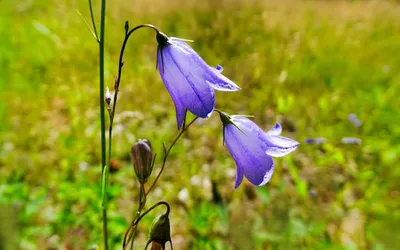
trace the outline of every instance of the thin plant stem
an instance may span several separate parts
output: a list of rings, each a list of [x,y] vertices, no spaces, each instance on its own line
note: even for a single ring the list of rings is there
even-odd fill
[[[118,95],[121,77],[122,73],[122,69],[124,64],[123,59],[125,48],[131,34],[137,30],[144,27],[151,28],[157,32],[159,32],[157,28],[150,24],[143,24],[138,26],[137,26],[126,33],[121,49],[119,60],[118,74],[115,80],[114,87],[115,93],[114,91],[113,103],[111,109],[109,109],[110,122],[109,129],[109,152],[108,165],[110,168],[111,154],[112,136],[113,124],[117,102]],[[108,175],[106,179],[108,180]],[[104,106],[104,102],[103,100],[103,104]]]
[[[157,176],[155,180],[147,192],[146,195],[153,189],[156,183],[161,175],[163,171],[167,160],[170,152],[176,143],[185,131],[199,118],[197,117],[195,117],[187,126],[183,127],[179,134],[177,136],[169,147],[165,152],[161,169]]]
[[[141,218],[142,217],[141,212],[146,204],[146,200],[147,196],[154,187],[161,175],[164,169],[170,152],[174,146],[187,129],[199,118],[195,117],[191,122],[183,127],[175,138],[170,146],[169,145],[168,149],[163,148],[165,149],[163,161],[160,172],[158,174],[155,180],[147,192],[145,192],[144,199],[139,208],[129,227],[124,236],[123,245],[123,249],[126,249],[126,247],[132,239],[133,234],[134,236],[134,231],[136,230],[136,226],[138,222],[139,218]],[[169,214],[169,209],[168,212]]]
[[[152,206],[148,209],[142,214],[141,215],[137,220],[135,223],[137,225],[144,216],[146,215],[158,206],[163,205],[167,208],[165,215],[168,216],[169,216],[170,211],[170,207],[168,203],[164,201],[161,201],[157,203]]]
[[[100,84],[99,88],[100,98],[100,108],[101,130],[101,135],[102,175],[106,175],[101,178],[106,181],[102,181],[103,189],[102,210],[103,235],[104,247],[105,250],[108,250],[108,237],[107,214],[107,200],[105,197],[107,196],[108,170],[110,168],[103,170],[106,166],[106,156],[105,119],[105,115],[104,80],[104,56],[105,34],[105,20],[106,0],[101,0],[100,30],[99,49],[99,78]],[[92,8],[91,1],[89,1],[92,21],[94,25],[95,23]],[[94,27],[95,30],[95,24]],[[97,32],[94,33],[97,34]]]
[[[165,215],[167,215],[168,216],[170,212],[170,207],[168,203],[164,201],[160,201],[152,206],[139,216],[137,218],[131,226],[130,229],[133,229],[127,231],[124,238],[123,250],[125,250],[127,246],[128,246],[133,237],[131,237],[135,234],[137,227],[137,226],[141,219],[154,209],[157,207],[161,205],[164,205],[166,208],[167,209]],[[133,241],[132,243],[131,247],[133,245]],[[128,238],[127,242],[126,239],[126,238]]]
[[[113,101],[113,103],[111,113],[111,118],[110,123],[112,127],[115,112],[118,94],[121,79],[122,73],[122,69],[124,64],[123,60],[123,56],[125,51],[126,45],[128,41],[130,36],[137,30],[141,28],[146,28],[144,27],[150,28],[154,30],[158,33],[159,32],[157,28],[150,24],[143,24],[135,27],[128,32],[126,34],[121,48],[118,67],[118,74],[115,80],[114,90],[115,90]]]
[[[91,0],[89,0],[89,6],[90,12],[92,23],[93,28],[93,32],[98,43],[99,42],[100,42],[97,31],[94,17],[93,9]]]
[[[114,87],[115,92],[114,93],[112,108],[108,108],[109,115],[110,121],[109,127],[108,150],[108,166],[105,165],[106,160],[105,157],[106,154],[105,149],[105,144],[104,101],[105,101],[104,96],[104,43],[105,21],[105,0],[102,0],[101,18],[100,37],[100,93],[101,105],[102,137],[102,161],[103,167],[102,172],[104,176],[102,178],[102,182],[104,186],[102,187],[103,193],[102,201],[103,223],[104,245],[105,250],[108,250],[108,241],[107,218],[107,193],[109,178],[109,171],[111,163],[112,143],[112,136],[113,124],[115,113],[119,89],[120,82],[122,73],[123,64],[123,56],[125,49],[127,43],[130,36],[137,30],[146,27],[155,30],[158,34],[159,30],[150,24],[146,24],[140,25],[126,32],[124,40],[121,49],[119,60],[119,64],[118,75],[115,80]],[[145,204],[146,198],[144,189],[143,188],[144,196],[144,200],[138,209],[141,211]],[[104,170],[104,166],[106,166],[105,172]],[[103,143],[103,136],[104,138],[104,145]],[[103,145],[105,150],[103,152]]]
[[[116,105],[117,107],[117,101],[119,89],[120,81],[122,73],[123,61],[123,56],[127,42],[131,34],[138,29],[146,27],[154,29],[156,32],[160,32],[152,25],[148,24],[145,24],[137,26],[128,32],[126,33],[121,50],[119,60],[119,64],[118,75],[115,80],[114,87],[115,92],[114,93],[112,108],[108,109],[110,121],[109,127],[108,150],[108,169],[110,169],[111,162],[112,146],[112,139],[113,123],[115,115]],[[106,196],[106,192],[108,185],[108,177],[109,171],[105,171],[106,174],[105,179],[105,185],[106,185],[104,194]],[[103,203],[105,207],[107,203],[107,197],[104,197],[103,198]],[[103,101],[103,106],[104,104],[104,99]],[[105,94],[102,91],[103,95]]]

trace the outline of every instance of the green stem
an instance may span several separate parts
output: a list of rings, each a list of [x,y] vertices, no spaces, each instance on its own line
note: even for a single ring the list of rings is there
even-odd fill
[[[165,215],[168,216],[169,216],[170,211],[170,207],[168,203],[164,201],[161,201],[157,203],[152,206],[147,210],[139,216],[135,223],[135,225],[137,225],[143,217],[147,215],[150,212],[157,207],[161,205],[164,205],[166,207],[166,211]]]
[[[184,133],[198,118],[199,117],[195,117],[187,126],[184,126],[180,132],[169,147],[165,152],[161,169],[157,176],[155,180],[147,192],[146,195],[147,196],[154,187],[156,183],[161,175],[163,171],[167,160],[170,152],[176,143],[179,139]]]
[[[160,201],[152,206],[139,216],[139,213],[126,233],[124,238],[123,249],[124,250],[126,250],[126,248],[132,240],[132,242],[131,246],[133,246],[133,237],[136,231],[138,223],[139,223],[142,218],[158,206],[163,205],[166,207],[166,211],[165,215],[167,215],[168,216],[170,212],[170,207],[168,203],[164,201]]]
[[[101,129],[101,141],[102,163],[102,173],[105,181],[101,183],[104,185],[103,201],[102,208],[103,233],[104,247],[105,250],[108,250],[108,239],[107,216],[107,201],[106,197],[107,195],[108,171],[103,171],[106,166],[106,156],[105,119],[105,105],[104,90],[105,92],[104,83],[104,55],[105,33],[105,20],[106,0],[101,0],[100,32],[99,47],[99,71],[100,85],[99,89],[100,93],[100,107]]]
[[[155,180],[148,191],[146,193],[143,189],[144,195],[144,202],[142,202],[137,212],[128,229],[125,233],[123,241],[123,250],[125,250],[128,245],[132,240],[133,242],[133,236],[135,232],[136,228],[136,226],[138,223],[138,218],[140,218],[139,221],[144,215],[142,216],[141,212],[146,204],[146,200],[147,196],[154,187],[161,175],[163,171],[170,152],[179,139],[184,133],[198,118],[199,117],[195,117],[190,123],[182,128],[171,144],[168,149],[165,148],[163,161],[161,169],[157,176]],[[144,214],[146,214],[150,211],[155,207],[161,204],[163,204],[167,207],[167,214],[169,214],[169,205],[164,202],[159,202],[151,208]]]
[[[103,187],[102,186],[103,193],[102,197],[103,217],[103,224],[104,242],[105,250],[108,250],[107,217],[107,191],[109,179],[109,171],[111,163],[112,141],[112,136],[113,124],[117,103],[120,82],[122,73],[123,64],[123,56],[125,49],[127,43],[130,36],[137,30],[144,27],[150,28],[154,30],[158,33],[159,32],[153,25],[149,24],[142,24],[126,32],[124,40],[122,46],[119,59],[118,75],[115,80],[114,87],[114,91],[115,89],[113,100],[112,107],[108,109],[110,121],[109,127],[108,150],[108,162],[105,171],[102,171],[103,175],[102,179]],[[105,0],[102,0],[102,8],[100,36],[100,63],[101,72],[104,72],[104,51],[104,28],[105,22],[104,18],[105,10]],[[101,98],[102,100],[101,105],[103,106],[102,111],[104,108],[104,75],[100,73]],[[140,212],[142,210],[145,204],[146,199],[145,192],[143,186],[143,190],[144,199],[139,208]],[[105,133],[105,127],[103,131],[103,123],[102,124],[102,137]],[[101,155],[105,157],[105,152]],[[105,159],[104,157],[104,162],[103,166],[105,166]],[[104,151],[105,149],[105,143],[104,145]],[[102,113],[104,116],[104,111]],[[104,118],[102,117],[102,122]]]
[[[92,23],[93,28],[93,32],[97,41],[99,42],[98,34],[97,31],[94,17],[92,5],[91,0],[89,0],[89,6],[90,12]]]

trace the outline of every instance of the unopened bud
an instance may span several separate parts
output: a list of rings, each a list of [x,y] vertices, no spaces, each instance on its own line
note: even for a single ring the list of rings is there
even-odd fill
[[[170,221],[167,213],[162,215],[158,216],[154,221],[150,231],[149,241],[147,242],[146,249],[149,244],[152,243],[152,249],[160,249],[159,246],[161,246],[161,249],[164,250],[165,248],[165,244],[170,241],[172,247],[171,239],[170,234]],[[159,247],[157,248],[154,247]]]
[[[106,105],[110,105],[111,101],[111,95],[108,88],[107,86],[105,96],[105,102],[108,104]]]
[[[163,246],[159,243],[154,241],[150,242],[152,243],[150,250],[163,250]]]
[[[125,33],[127,34],[129,31],[129,23],[127,20],[125,23],[124,29],[125,27]]]
[[[149,141],[147,140],[143,140],[139,139],[134,145],[131,150],[131,157],[135,173],[140,183],[142,184],[146,183],[146,182],[152,171],[152,162],[153,158],[152,154],[151,145]]]

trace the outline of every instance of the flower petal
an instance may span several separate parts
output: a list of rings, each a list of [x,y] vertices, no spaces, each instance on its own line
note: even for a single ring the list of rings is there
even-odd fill
[[[282,129],[280,124],[276,123],[274,127],[269,131],[265,133],[260,127],[252,121],[245,117],[241,116],[233,116],[233,120],[235,123],[240,124],[242,129],[245,131],[251,131],[250,133],[254,134],[262,142],[261,146],[266,154],[275,157],[280,157],[288,154],[293,151],[297,148],[299,144],[298,142],[288,138],[280,136],[277,136],[281,133]]]
[[[290,153],[295,150],[298,146],[299,144],[298,142],[288,138],[280,136],[272,135],[270,136],[266,136],[266,140],[264,140],[264,142],[265,152],[269,155],[275,157],[281,157],[286,155]]]
[[[242,167],[238,166],[237,167],[237,173],[235,183],[235,189],[239,187],[238,186],[242,183],[243,177],[244,176]]]
[[[170,37],[168,41],[171,45],[175,46],[178,50],[182,50],[180,51],[187,54],[197,54],[185,41],[179,38],[174,37]]]
[[[265,154],[266,155],[263,155],[262,163],[258,166],[253,166],[250,168],[246,168],[247,172],[243,173],[246,177],[251,183],[255,185],[260,186],[267,184],[270,180],[273,174],[274,170],[274,164],[273,159],[269,156]]]
[[[280,124],[278,123],[276,123],[272,129],[265,133],[268,135],[278,135],[282,132],[282,128]]]
[[[203,118],[207,118],[213,110],[215,103],[215,96],[213,90],[202,77],[202,69],[195,65],[194,65],[189,52],[181,52],[186,49],[178,49],[177,46],[169,45],[162,49],[159,60],[159,71],[164,82],[175,103],[179,100],[182,104],[183,107],[191,112],[195,115]],[[173,95],[175,96],[175,101],[174,99]]]
[[[183,105],[179,100],[175,101],[174,102],[176,112],[176,116],[177,122],[178,130],[182,127],[184,119],[185,119],[185,110],[186,110]]]
[[[261,142],[252,132],[245,127],[243,127],[238,124],[246,135],[233,125],[229,124],[224,127],[225,135],[225,143],[235,162],[238,169],[238,175],[239,177],[244,174],[251,183],[255,185],[262,185],[267,183],[271,178],[274,168],[272,158],[265,153],[260,144]],[[241,183],[237,181],[235,185],[236,187]],[[243,170],[243,174],[239,171],[239,170]]]
[[[231,117],[234,123],[238,125],[240,124],[240,126],[243,130],[248,131],[255,136],[261,140],[264,139],[265,135],[265,132],[256,124],[245,116],[237,115],[231,116]]]
[[[161,57],[163,57],[161,50],[160,52],[159,50],[158,57],[158,69],[160,73],[162,79],[174,103],[176,111],[176,115],[178,130],[180,129],[183,123],[185,116],[185,107],[183,103],[181,101],[179,89],[179,82],[174,82],[169,75],[168,76],[169,71],[165,71],[165,67],[169,67],[170,66],[165,66],[164,60],[166,59]]]
[[[185,64],[181,66],[187,66],[187,70],[195,70],[197,67],[203,70],[202,74],[203,76],[211,86],[213,89],[221,91],[237,91],[242,89],[232,81],[223,75],[221,73],[223,69],[219,64],[216,68],[211,67],[190,47],[187,43],[183,41],[178,38],[170,38],[169,42],[179,51],[191,57],[194,64],[193,65]],[[200,72],[197,73],[201,74]]]
[[[220,65],[217,65],[214,70],[218,73],[222,73],[223,69],[224,68]]]
[[[237,91],[241,89],[241,88],[232,81],[223,75],[221,74],[222,70],[222,67],[218,65],[216,69],[211,67],[209,67],[209,73],[207,77],[207,81],[215,90],[222,91],[230,91],[228,92]]]
[[[225,144],[227,147],[232,157],[235,161],[237,168],[237,173],[235,183],[235,188],[237,188],[241,183],[243,179],[243,167],[241,159],[241,147],[240,143],[237,139],[232,133],[231,129],[232,125],[227,125],[229,126],[224,127],[224,136]]]

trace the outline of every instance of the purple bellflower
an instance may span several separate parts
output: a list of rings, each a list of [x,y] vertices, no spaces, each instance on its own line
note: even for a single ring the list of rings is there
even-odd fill
[[[236,84],[221,74],[222,70],[221,65],[215,68],[211,67],[182,39],[171,37],[167,37],[164,33],[158,32],[156,37],[158,42],[157,61],[157,67],[163,81],[175,105],[178,129],[180,129],[184,121],[187,110],[199,117],[204,118],[208,118],[211,114],[215,105],[215,97],[214,90],[225,91],[236,91],[241,89]]]
[[[356,114],[352,113],[348,115],[348,118],[351,123],[357,128],[361,126],[362,124],[361,120],[358,119]]]
[[[362,140],[358,138],[350,137],[345,137],[341,139],[341,142],[344,144],[361,144]]]
[[[220,111],[221,119],[223,126],[224,141],[237,166],[237,172],[235,186],[236,189],[241,183],[244,176],[253,184],[260,186],[269,182],[274,170],[274,163],[272,157],[280,157],[288,154],[293,151],[298,147],[299,143],[291,139],[279,135],[282,131],[282,126],[278,123],[269,131],[265,132],[253,122],[244,116],[230,116]]]

